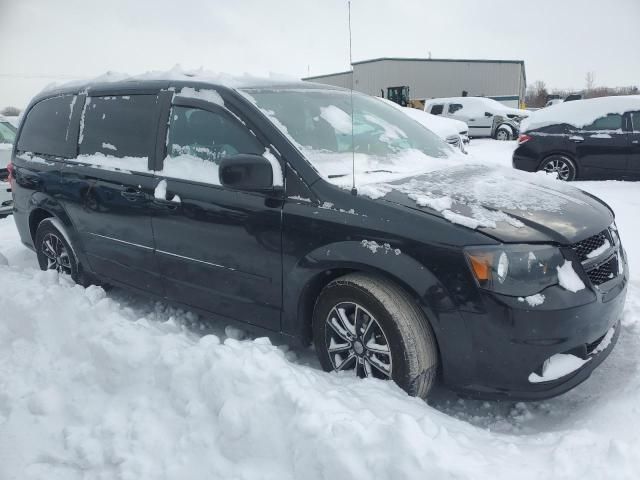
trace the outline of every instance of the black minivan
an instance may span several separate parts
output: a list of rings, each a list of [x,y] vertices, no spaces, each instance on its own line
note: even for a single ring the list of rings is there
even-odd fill
[[[609,353],[617,340],[628,280],[627,264],[610,208],[597,198],[552,179],[511,170],[470,164],[434,134],[398,110],[371,97],[328,86],[311,84],[232,83],[186,77],[180,80],[142,79],[64,87],[37,95],[25,112],[9,169],[14,195],[14,218],[23,243],[36,251],[41,269],[57,269],[81,284],[96,282],[132,289],[193,311],[207,318],[239,323],[281,340],[314,345],[325,370],[395,381],[410,394],[425,398],[437,376],[455,391],[482,397],[543,398],[559,394],[584,381]]]
[[[554,174],[563,181],[598,179],[640,179],[640,95],[632,96],[606,97],[562,103],[534,112],[529,119],[525,120],[518,141],[518,146],[513,155],[513,167],[530,172],[541,170]]]

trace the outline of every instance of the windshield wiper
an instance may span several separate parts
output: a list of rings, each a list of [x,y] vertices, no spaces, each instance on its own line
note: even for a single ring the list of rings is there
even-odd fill
[[[394,173],[394,172],[390,170],[379,169],[377,170],[372,170],[364,171],[363,173],[369,174],[374,173]],[[344,173],[346,174],[336,174],[328,175],[328,178],[331,179],[345,177],[351,174],[347,173]]]

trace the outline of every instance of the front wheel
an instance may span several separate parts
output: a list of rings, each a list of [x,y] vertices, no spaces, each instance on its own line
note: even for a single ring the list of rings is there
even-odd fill
[[[572,160],[565,156],[561,155],[554,155],[545,159],[541,164],[538,170],[541,171],[556,175],[558,179],[565,181],[571,181],[575,179],[577,171],[575,165]]]
[[[498,127],[495,137],[496,137],[496,140],[503,141],[508,141],[513,139],[514,137],[513,132],[511,128],[503,125],[503,126]]]
[[[411,395],[426,398],[435,380],[438,366],[438,354],[434,335],[422,312],[411,298],[401,289],[389,281],[360,274],[350,274],[332,281],[324,288],[316,302],[313,318],[313,331],[314,341],[321,364],[326,371],[338,371],[349,372],[355,377],[369,377],[386,380],[392,380]]]

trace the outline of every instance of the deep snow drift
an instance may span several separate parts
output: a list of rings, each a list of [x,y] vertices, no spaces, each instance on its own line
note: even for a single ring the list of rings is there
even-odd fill
[[[53,272],[39,272],[34,254],[20,245],[11,217],[0,221],[0,252],[10,265],[0,264],[0,479],[206,479],[424,478],[443,479],[640,478],[640,468],[640,283],[636,274],[640,269],[640,228],[636,220],[640,202],[640,184],[625,182],[587,182],[575,184],[603,197],[616,211],[619,230],[629,257],[632,279],[618,347],[585,384],[554,400],[524,404],[460,400],[444,389],[437,389],[429,405],[409,397],[391,383],[320,372],[310,351],[293,352],[273,346],[265,339],[242,339],[242,332],[220,325],[205,329],[196,316],[117,290],[106,293],[98,287],[82,288]],[[471,149],[474,160],[509,165],[513,143],[472,140]]]

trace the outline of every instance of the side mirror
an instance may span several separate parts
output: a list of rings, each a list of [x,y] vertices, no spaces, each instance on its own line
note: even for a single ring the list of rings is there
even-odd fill
[[[234,189],[252,191],[266,191],[274,189],[273,172],[273,168],[269,160],[260,155],[246,154],[240,154],[228,157],[222,159],[219,165],[219,176],[221,185]]]
[[[485,115],[487,117],[492,117],[493,115],[493,114],[489,112],[485,112],[484,116]]]

